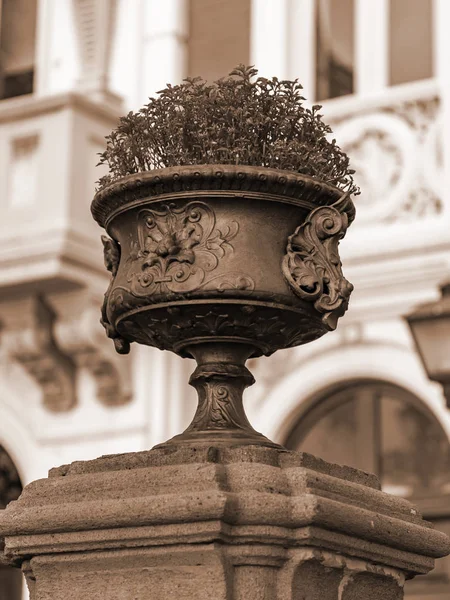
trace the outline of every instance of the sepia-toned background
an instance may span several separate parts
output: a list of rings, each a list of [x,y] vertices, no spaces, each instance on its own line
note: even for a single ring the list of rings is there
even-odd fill
[[[49,468],[71,461],[148,448],[183,430],[194,412],[194,393],[187,384],[193,362],[136,345],[128,357],[118,357],[99,323],[100,306],[110,278],[104,267],[99,228],[88,210],[101,169],[95,167],[105,139],[120,115],[140,106],[167,83],[198,75],[211,81],[227,74],[237,63],[254,64],[264,77],[299,78],[309,102],[320,104],[339,144],[350,155],[362,193],[356,200],[357,219],[340,247],[345,274],[355,287],[350,306],[337,331],[307,345],[250,362],[257,384],[245,395],[249,418],[257,430],[292,449],[302,449],[329,460],[377,473],[385,491],[410,498],[436,527],[450,533],[450,415],[440,386],[427,379],[403,316],[422,303],[439,297],[439,284],[450,278],[450,103],[450,0],[0,0],[0,509],[18,496],[24,484],[46,475]],[[407,586],[408,600],[442,600],[450,598],[450,563],[447,557],[426,577],[419,577]],[[19,573],[0,566],[0,600],[27,598]]]

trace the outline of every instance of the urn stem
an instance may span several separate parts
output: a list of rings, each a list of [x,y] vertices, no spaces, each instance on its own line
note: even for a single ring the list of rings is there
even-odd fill
[[[182,444],[197,445],[201,443],[211,443],[223,445],[242,444],[255,444],[273,447],[280,447],[253,429],[246,415],[243,404],[243,391],[255,382],[254,377],[244,364],[253,353],[255,349],[250,345],[235,343],[205,342],[185,349],[197,362],[197,367],[191,376],[189,382],[198,392],[198,406],[192,422],[185,431],[162,445]]]

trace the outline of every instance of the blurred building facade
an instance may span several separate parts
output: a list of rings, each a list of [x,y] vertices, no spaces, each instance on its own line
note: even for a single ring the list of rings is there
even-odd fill
[[[45,475],[50,467],[105,454],[146,449],[181,431],[189,422],[195,406],[194,392],[187,385],[193,362],[136,345],[128,357],[118,357],[99,323],[99,308],[110,277],[104,268],[99,229],[88,211],[101,170],[95,167],[106,136],[123,113],[138,108],[166,84],[199,74],[210,81],[228,73],[237,63],[255,64],[262,75],[300,79],[310,102],[320,102],[338,143],[350,154],[363,193],[356,200],[358,218],[340,248],[346,276],[355,286],[349,310],[337,331],[311,344],[251,362],[258,383],[246,393],[247,411],[254,427],[286,446],[379,474],[384,490],[410,498],[435,525],[450,534],[450,416],[440,387],[427,379],[402,316],[421,303],[438,297],[438,284],[450,275],[450,142],[444,134],[450,129],[450,37],[447,32],[450,12],[449,0],[25,0],[0,1],[0,324],[0,508],[19,495],[22,486]],[[407,596],[418,600],[443,600],[450,595],[450,562],[443,558],[432,575],[412,581]],[[0,597],[15,600],[25,593],[14,571],[0,568]]]

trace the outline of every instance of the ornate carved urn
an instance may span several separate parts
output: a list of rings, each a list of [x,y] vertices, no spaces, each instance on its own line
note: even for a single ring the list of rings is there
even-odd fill
[[[166,168],[127,176],[107,186],[96,194],[92,206],[93,217],[110,235],[103,237],[106,266],[112,275],[102,310],[102,323],[119,353],[128,353],[131,341],[155,347],[198,361],[189,383],[197,389],[200,405],[187,431],[165,444],[242,443],[277,446],[252,428],[245,415],[242,403],[243,390],[255,381],[245,365],[245,360],[309,342],[334,329],[340,316],[346,311],[353,286],[343,277],[337,246],[354,217],[354,207],[349,194],[335,187],[295,172],[261,167],[207,164]]]

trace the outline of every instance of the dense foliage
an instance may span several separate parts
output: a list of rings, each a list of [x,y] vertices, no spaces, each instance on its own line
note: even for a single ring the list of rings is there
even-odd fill
[[[320,179],[352,193],[360,193],[352,178],[354,171],[350,169],[348,157],[336,144],[335,140],[329,141],[327,137],[331,130],[322,120],[319,104],[308,108],[303,105],[305,99],[301,94],[302,87],[297,80],[291,81],[256,77],[257,69],[240,65],[227,76],[210,85],[200,78],[187,79],[180,85],[169,85],[138,112],[132,112],[120,119],[119,126],[108,137],[106,150],[101,154],[100,164],[108,164],[109,173],[98,181],[99,189],[126,175],[171,166],[199,164],[235,164],[261,166],[294,171]]]

